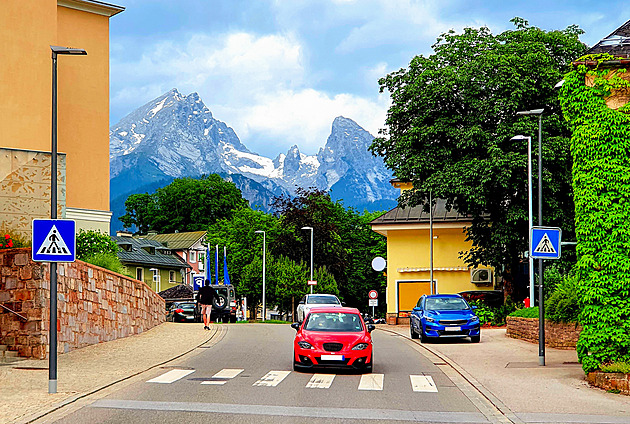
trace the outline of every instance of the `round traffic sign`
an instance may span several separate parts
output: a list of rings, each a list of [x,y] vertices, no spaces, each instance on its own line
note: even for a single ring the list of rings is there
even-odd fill
[[[384,270],[386,266],[386,262],[384,258],[380,257],[375,257],[372,261],[372,267],[375,271],[379,272]]]
[[[377,299],[378,295],[377,291],[375,290],[371,290],[368,295],[370,299]]]

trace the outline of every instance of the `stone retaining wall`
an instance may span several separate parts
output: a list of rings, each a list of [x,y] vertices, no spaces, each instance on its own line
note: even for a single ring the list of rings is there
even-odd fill
[[[58,352],[62,353],[79,348],[143,332],[165,321],[165,301],[142,282],[78,260],[73,263],[58,263]],[[48,346],[50,281],[49,264],[32,262],[31,248],[0,250],[0,303],[25,317],[26,321],[0,307],[0,344],[7,345],[10,350],[18,351],[21,357],[46,358]]]
[[[545,321],[545,345],[551,347],[561,349],[575,349],[578,338],[581,331],[582,327],[573,323],[554,323],[549,321]],[[506,317],[507,326],[506,335],[510,337],[520,339],[534,343],[538,343],[539,323],[538,318]]]
[[[620,393],[626,395],[630,395],[630,374],[618,373],[606,373],[598,371],[594,372],[587,373],[587,380],[590,384],[608,391]]]

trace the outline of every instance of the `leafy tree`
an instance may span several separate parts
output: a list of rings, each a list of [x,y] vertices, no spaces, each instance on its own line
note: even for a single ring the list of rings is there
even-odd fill
[[[301,298],[307,289],[307,283],[309,275],[309,270],[307,265],[303,262],[298,263],[284,256],[280,256],[272,264],[273,269],[271,282],[275,289],[272,304],[276,306],[279,310],[294,313],[294,309]]]
[[[84,260],[87,258],[96,254],[110,254],[115,256],[119,249],[118,246],[110,236],[95,230],[86,230],[80,229],[76,237],[77,259]]]
[[[570,172],[571,164],[568,139],[570,132],[562,118],[554,86],[569,68],[571,60],[581,55],[586,48],[577,37],[584,32],[573,25],[563,30],[547,31],[531,26],[523,19],[514,18],[516,29],[493,35],[488,28],[467,28],[460,34],[450,31],[441,35],[433,46],[434,55],[413,57],[408,68],[394,72],[379,80],[381,91],[390,91],[392,102],[386,121],[387,127],[370,147],[373,153],[382,156],[397,178],[413,182],[414,189],[406,192],[398,201],[403,205],[427,204],[428,194],[447,199],[448,206],[471,216],[472,224],[467,233],[473,249],[462,253],[464,260],[471,265],[487,264],[506,271],[505,277],[518,266],[522,252],[527,250],[528,231],[527,216],[527,141],[511,141],[516,134],[532,135],[534,144],[537,139],[538,121],[532,117],[516,117],[516,111],[543,108],[543,192],[545,225],[562,226],[565,237],[571,238],[573,233],[573,207]]]
[[[199,179],[187,178],[177,179],[167,186],[158,189],[152,194],[137,194],[129,196],[125,204],[127,213],[119,218],[127,228],[136,227],[138,233],[145,233],[149,230],[154,230],[161,233],[170,233],[176,231],[196,231],[203,230],[220,219],[229,217],[236,210],[246,207],[247,202],[233,183],[227,182],[217,175],[213,174]]]

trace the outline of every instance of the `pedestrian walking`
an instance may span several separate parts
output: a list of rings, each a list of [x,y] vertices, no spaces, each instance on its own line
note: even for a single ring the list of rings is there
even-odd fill
[[[217,297],[217,293],[210,285],[210,281],[206,279],[203,287],[199,289],[197,296],[197,301],[201,306],[201,313],[203,317],[204,325],[204,330],[209,330],[209,323],[211,316],[213,300]]]

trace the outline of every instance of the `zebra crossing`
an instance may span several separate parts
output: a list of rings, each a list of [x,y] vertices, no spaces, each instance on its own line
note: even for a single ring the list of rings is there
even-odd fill
[[[427,375],[409,375],[410,381],[410,386],[413,392],[438,393],[438,388],[431,376]],[[360,380],[357,390],[366,391],[382,391],[384,387],[385,375],[376,373],[362,374]],[[276,387],[290,375],[292,371],[276,370],[271,370],[253,383],[252,386],[259,387]],[[200,385],[224,385],[242,373],[244,369],[227,368],[219,371],[206,380],[201,381]],[[148,383],[171,384],[195,372],[195,370],[189,369],[173,369],[145,382]],[[335,379],[336,374],[313,374],[305,387],[309,389],[330,389]]]

